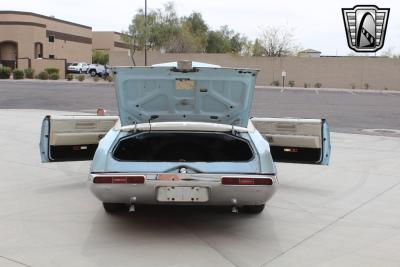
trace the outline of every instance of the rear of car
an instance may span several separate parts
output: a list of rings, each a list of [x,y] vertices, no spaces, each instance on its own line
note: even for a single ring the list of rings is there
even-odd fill
[[[235,131],[235,127],[246,129],[248,122],[257,71],[248,69],[226,69],[215,67],[197,68],[183,61],[181,65],[146,68],[114,68],[113,72],[115,80],[121,127],[131,129],[127,134],[122,130],[112,145],[100,143],[100,146],[109,147],[108,153],[97,152],[93,161],[91,187],[96,196],[105,204],[105,208],[130,204],[178,204],[182,203],[233,206],[237,207],[248,206],[262,207],[274,192],[274,167],[271,158],[269,169],[265,172],[261,171],[258,149],[252,144],[249,134],[245,132],[240,133]],[[115,188],[114,181],[120,181],[119,177],[97,178],[97,175],[109,175],[116,172],[128,175],[124,181],[128,182],[129,175],[139,175],[144,177],[142,184],[119,185]],[[131,126],[142,126],[150,124],[149,130],[139,130]],[[106,169],[97,169],[96,161],[103,162],[106,157],[106,163],[101,163]],[[226,129],[216,131],[211,129],[216,125]],[[200,125],[207,125],[201,130],[195,128]],[[176,127],[166,124],[175,122]],[[98,184],[97,179],[107,182]],[[191,123],[192,128],[187,126]]]
[[[42,161],[47,162],[93,159],[88,182],[92,192],[102,202],[106,212],[114,212],[129,207],[132,212],[137,204],[230,206],[234,212],[241,209],[248,212],[257,213],[262,211],[266,202],[273,196],[277,185],[275,162],[283,162],[328,165],[330,155],[329,127],[324,119],[262,118],[249,118],[258,70],[223,68],[215,65],[199,64],[195,67],[188,61],[151,67],[113,67],[119,117],[107,116],[48,116],[43,120],[40,146]]]
[[[268,172],[261,172],[260,154],[251,142],[249,134],[227,131],[226,132],[157,130],[157,131],[142,131],[134,133],[120,133],[119,140],[110,145],[109,151],[98,151],[94,158],[94,162],[106,157],[106,163],[99,166],[107,166],[106,170],[93,164],[89,182],[90,188],[97,198],[103,202],[106,209],[112,209],[122,208],[136,204],[154,204],[230,206],[247,210],[262,210],[266,201],[270,199],[274,193],[276,180],[275,169],[271,158]],[[103,142],[108,142],[106,135]]]

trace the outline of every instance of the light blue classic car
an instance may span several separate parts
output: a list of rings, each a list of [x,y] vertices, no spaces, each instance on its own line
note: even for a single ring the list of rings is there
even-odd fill
[[[265,204],[274,194],[277,184],[277,172],[274,162],[283,162],[328,165],[330,154],[330,135],[327,122],[323,119],[263,118],[249,118],[257,74],[257,70],[222,67],[185,61],[149,67],[113,67],[119,116],[46,116],[43,121],[40,145],[42,162],[93,160],[88,181],[90,189],[101,202],[108,213],[128,209],[134,212],[136,204],[193,205],[230,206],[234,212],[260,213],[264,208]]]

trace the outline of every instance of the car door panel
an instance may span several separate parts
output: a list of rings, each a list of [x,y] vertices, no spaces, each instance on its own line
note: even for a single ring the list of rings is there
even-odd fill
[[[281,118],[252,118],[251,121],[254,126],[269,143],[272,157],[277,162],[303,163],[308,164],[315,164],[328,165],[329,163],[330,151],[330,136],[329,127],[325,119],[303,119]]]
[[[74,116],[46,116],[43,121],[42,126],[40,142],[40,149],[42,162],[61,161],[67,161],[90,160],[92,159],[100,140],[115,124],[118,119],[118,116],[87,116],[89,115],[78,116],[72,115]]]

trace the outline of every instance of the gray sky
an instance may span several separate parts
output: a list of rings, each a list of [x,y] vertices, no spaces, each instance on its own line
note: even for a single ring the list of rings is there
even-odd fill
[[[304,48],[311,48],[322,51],[324,55],[346,55],[352,51],[347,46],[341,11],[342,7],[352,7],[357,4],[374,4],[382,8],[391,8],[389,22],[386,37],[385,45],[381,52],[392,48],[395,53],[400,54],[400,1],[388,0],[373,1],[335,0],[326,1],[322,0],[284,0],[276,1],[248,0],[244,1],[228,0],[174,0],[178,15],[186,15],[194,11],[201,12],[205,20],[211,28],[216,29],[225,24],[253,39],[257,36],[263,27],[271,25],[279,26],[284,25],[293,29],[297,42]],[[6,10],[28,11],[48,15],[53,15],[58,18],[90,26],[95,30],[102,30],[121,31],[127,28],[136,10],[144,7],[144,0],[98,0],[92,1],[60,0],[21,0],[9,1],[1,0],[1,9]],[[148,8],[162,8],[166,0],[148,0]]]

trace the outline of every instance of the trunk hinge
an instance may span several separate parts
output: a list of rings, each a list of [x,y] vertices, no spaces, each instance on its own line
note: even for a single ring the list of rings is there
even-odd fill
[[[149,126],[149,132],[150,134],[152,129],[151,128],[151,121],[160,117],[157,115],[151,115],[150,119],[148,120]]]
[[[231,125],[232,127],[231,131],[233,136],[234,134],[236,136],[237,131],[235,129],[233,124]]]
[[[137,131],[137,123],[135,120],[134,128],[133,132],[136,133]]]

